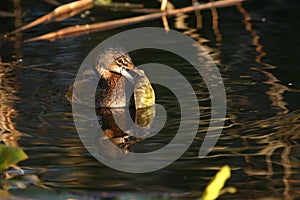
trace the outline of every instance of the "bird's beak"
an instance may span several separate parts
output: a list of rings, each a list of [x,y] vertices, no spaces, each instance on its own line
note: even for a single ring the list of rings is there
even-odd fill
[[[126,78],[127,78],[128,81],[133,84],[135,83],[135,79],[126,69],[122,68],[121,71],[121,75],[122,75]],[[134,65],[132,69],[129,70],[131,71],[138,75],[138,76],[143,77],[145,76],[144,72],[142,72],[144,71],[137,68]]]
[[[126,78],[130,83],[134,84],[134,78],[133,77],[126,69],[122,68],[121,69],[120,74]]]

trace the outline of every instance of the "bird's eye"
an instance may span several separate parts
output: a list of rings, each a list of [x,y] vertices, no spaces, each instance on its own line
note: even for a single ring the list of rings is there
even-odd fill
[[[126,58],[120,57],[122,58],[120,58],[116,61],[119,66],[122,67],[127,67],[128,63],[126,62]]]

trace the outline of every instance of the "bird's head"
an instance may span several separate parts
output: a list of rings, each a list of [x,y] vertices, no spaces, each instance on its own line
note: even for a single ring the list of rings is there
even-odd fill
[[[134,65],[130,57],[125,51],[123,48],[119,47],[112,47],[114,48],[109,48],[102,53],[98,56],[98,61],[97,66],[96,68],[101,78],[108,79],[112,77],[113,75],[117,75],[125,77],[129,82],[134,83],[134,79],[132,75],[128,72],[131,71],[135,72],[138,70],[137,69]]]

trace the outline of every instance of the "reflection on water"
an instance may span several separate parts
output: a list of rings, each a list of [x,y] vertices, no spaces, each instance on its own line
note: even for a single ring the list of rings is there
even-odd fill
[[[21,71],[17,69],[18,61],[11,63],[6,63],[2,61],[2,55],[0,55],[0,142],[2,142],[9,146],[13,146],[18,147],[18,140],[21,134],[15,127],[13,120],[18,114],[18,112],[15,108],[15,104],[19,99],[16,94],[21,86],[17,82],[17,77],[20,76]],[[14,23],[15,26],[20,26],[22,18],[21,15],[22,11],[20,1],[16,0],[14,2],[14,16],[15,14]],[[14,57],[18,58],[22,58],[22,54],[20,50],[20,43],[17,41],[20,41],[22,37],[21,33],[16,34],[16,41],[13,45],[13,51]],[[2,46],[0,42],[0,49]]]
[[[287,44],[293,44],[295,40],[279,33],[273,36],[274,27],[293,27],[288,16],[276,22],[276,8],[263,9],[258,2],[247,3],[249,10],[241,5],[233,8],[212,10],[176,16],[173,20],[177,29],[195,39],[203,46],[216,62],[222,75],[226,89],[228,103],[226,124],[218,143],[210,154],[201,160],[196,157],[209,124],[210,112],[210,98],[204,82],[191,71],[183,71],[189,67],[168,57],[159,58],[155,55],[141,55],[135,60],[147,62],[157,58],[183,72],[197,90],[201,113],[199,133],[190,149],[175,163],[159,171],[145,174],[127,174],[110,169],[93,158],[83,146],[74,127],[71,106],[64,96],[69,86],[74,80],[76,72],[83,59],[95,45],[111,35],[122,30],[99,33],[52,43],[42,42],[24,44],[4,42],[1,46],[1,56],[3,62],[12,60],[11,54],[23,59],[23,63],[0,64],[0,123],[1,139],[8,144],[22,146],[30,157],[27,161],[20,163],[27,173],[37,174],[46,185],[58,189],[64,188],[99,192],[132,191],[162,193],[183,193],[188,191],[190,196],[197,195],[208,181],[221,166],[228,164],[233,168],[232,177],[227,184],[237,187],[238,193],[223,196],[222,199],[261,199],[265,198],[282,199],[294,199],[299,196],[300,164],[299,152],[300,148],[300,107],[295,99],[299,98],[299,80],[293,80],[294,88],[282,84],[290,81],[295,73],[299,74],[298,64],[293,59],[284,61],[288,67],[277,65],[289,50]],[[160,95],[157,102],[164,105],[168,113],[168,119],[163,130],[159,134],[144,140],[127,137],[128,133],[120,132],[111,116],[111,110],[97,111],[102,120],[106,120],[105,128],[108,138],[121,147],[134,151],[149,151],[162,147],[174,137],[179,125],[180,113],[176,100],[166,88],[155,87],[156,93]],[[151,121],[151,112],[135,113],[131,116],[136,123],[147,124]],[[275,54],[268,41],[269,37],[275,37],[278,43],[274,44],[277,49]],[[144,26],[161,26],[161,21],[154,21]],[[45,27],[36,27],[36,31],[44,32]],[[2,53],[4,49],[13,49],[10,53]],[[22,134],[22,138],[9,140],[7,136],[17,138]],[[261,22],[261,16],[266,18],[266,22]],[[73,24],[66,19],[65,24]],[[145,115],[149,117],[139,121]],[[108,148],[106,153],[111,153]],[[169,21],[171,28],[173,24]]]
[[[15,108],[15,103],[20,99],[16,95],[19,85],[16,85],[16,76],[18,76],[18,72],[15,68],[17,63],[12,64],[10,63],[0,63],[0,142],[4,142],[7,146],[13,146],[18,147],[18,140],[21,134],[16,128],[15,124],[12,120],[19,115]]]
[[[299,192],[295,189],[299,187],[297,182],[294,181],[299,178],[299,156],[293,154],[299,150],[299,111],[295,111],[285,115],[280,115],[273,117],[231,126],[225,129],[226,136],[221,138],[220,145],[215,147],[215,151],[208,157],[213,159],[214,158],[230,157],[234,160],[235,157],[240,159],[240,162],[245,163],[241,166],[237,163],[233,162],[231,166],[235,166],[238,171],[242,171],[248,177],[248,181],[255,183],[252,187],[248,182],[238,181],[236,187],[241,187],[242,184],[245,188],[254,187],[251,189],[259,190],[259,188],[255,188],[257,184],[265,185],[266,187],[276,189],[276,193],[281,193],[285,195],[294,195]]]
[[[156,107],[152,106],[147,108],[141,109],[136,109],[138,110],[132,109],[128,110],[127,108],[101,109],[97,111],[97,115],[100,116],[100,121],[101,127],[107,137],[112,143],[118,146],[118,147],[127,151],[131,151],[130,147],[138,142],[142,141],[142,137],[145,137],[150,134],[150,129],[155,116],[155,108]],[[115,151],[112,149],[107,149],[107,151],[109,154]],[[136,134],[136,126],[141,127]],[[137,137],[140,135],[141,137]]]

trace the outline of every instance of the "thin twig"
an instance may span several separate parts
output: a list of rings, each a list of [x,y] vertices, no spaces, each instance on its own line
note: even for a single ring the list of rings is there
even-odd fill
[[[167,6],[168,0],[162,0],[161,2],[161,6],[160,10],[162,11],[166,10]]]
[[[93,7],[93,0],[86,0],[82,1],[83,0],[80,1],[72,2],[58,7],[51,12],[21,27],[10,33],[10,34],[14,34],[17,32],[26,30],[45,22],[54,21],[59,21],[65,19],[65,18],[73,16],[85,10],[89,9]]]
[[[169,31],[170,30],[167,17],[166,16],[162,16],[161,18],[163,23],[163,25],[166,31]],[[165,11],[167,8],[168,0],[162,0],[161,3],[161,7],[160,9],[161,11]]]
[[[9,12],[0,10],[0,17],[15,17],[14,13]]]

